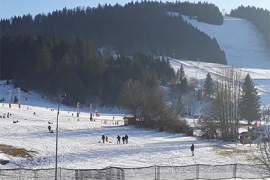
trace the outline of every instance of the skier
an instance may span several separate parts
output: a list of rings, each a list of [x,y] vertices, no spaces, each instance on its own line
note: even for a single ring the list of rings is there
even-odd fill
[[[104,144],[105,136],[106,135],[102,135],[102,138]]]
[[[108,142],[108,136],[106,136],[106,142]]]
[[[125,137],[123,135],[122,139],[124,145],[125,143]]]
[[[129,136],[125,135],[126,144],[128,144],[128,137]]]
[[[50,133],[51,130],[51,126],[49,124],[48,129]]]
[[[118,134],[117,139],[117,144],[120,144],[120,140],[121,138]]]
[[[190,148],[192,152],[192,156],[194,156],[194,144],[192,144],[192,146]]]

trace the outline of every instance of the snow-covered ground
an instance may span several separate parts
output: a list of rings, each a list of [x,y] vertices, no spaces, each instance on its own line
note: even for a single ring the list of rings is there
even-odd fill
[[[78,120],[76,116],[76,109],[61,105],[59,116],[59,133],[58,166],[64,168],[79,168],[88,169],[103,168],[108,166],[127,167],[143,167],[153,165],[173,166],[199,164],[210,164],[214,165],[239,163],[250,164],[256,163],[252,159],[254,152],[256,155],[256,145],[249,146],[238,145],[221,141],[211,140],[203,140],[197,137],[190,137],[185,135],[161,132],[143,128],[137,128],[130,126],[101,124],[101,120],[112,120],[113,116],[122,123],[125,114],[120,114],[105,112],[100,112],[100,117],[94,117],[95,121],[89,121],[89,110],[82,109]],[[11,156],[6,154],[0,154],[0,159],[10,160],[11,162],[6,165],[0,165],[2,169],[19,167],[28,168],[53,168],[55,160],[55,133],[48,133],[48,122],[52,122],[51,127],[55,131],[56,126],[57,104],[45,100],[33,92],[29,93],[21,92],[21,109],[18,108],[18,104],[12,104],[10,109],[7,102],[0,104],[0,116],[5,114],[5,118],[1,118],[0,144],[10,145],[19,148],[24,148],[29,151],[33,151],[36,153],[31,153],[35,158],[29,159]],[[235,148],[248,151],[245,153],[232,153],[228,156],[224,156],[214,146],[220,146],[227,147],[232,150]],[[11,85],[5,85],[1,80],[0,92],[2,97],[8,99],[8,89],[15,93],[18,89],[14,89]],[[117,135],[123,136],[127,134],[129,136],[129,140],[128,144],[122,144],[118,145],[116,139]],[[191,156],[190,146],[193,142],[195,145],[195,156]],[[104,133],[108,138],[108,143],[103,144],[101,138]],[[189,123],[192,124],[194,120],[188,119]],[[12,114],[7,118],[7,113]]]

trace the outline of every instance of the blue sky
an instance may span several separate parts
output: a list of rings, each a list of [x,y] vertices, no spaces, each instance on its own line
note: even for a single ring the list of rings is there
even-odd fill
[[[0,18],[10,18],[15,15],[20,16],[30,13],[33,17],[39,13],[46,13],[51,12],[57,9],[61,10],[65,7],[70,8],[74,8],[78,6],[85,6],[96,7],[99,3],[102,5],[106,3],[109,4],[114,5],[118,3],[122,5],[132,1],[130,0],[74,0],[20,0],[0,0]],[[270,0],[201,0],[207,2],[212,3],[219,7],[220,10],[225,9],[225,11],[230,12],[231,9],[234,9],[241,5],[248,6],[248,5],[262,8],[270,10]],[[189,0],[189,2],[199,2],[196,0]],[[175,2],[175,0],[167,0],[168,1]],[[180,2],[184,2],[186,0],[180,0]],[[161,0],[165,2],[166,0]]]

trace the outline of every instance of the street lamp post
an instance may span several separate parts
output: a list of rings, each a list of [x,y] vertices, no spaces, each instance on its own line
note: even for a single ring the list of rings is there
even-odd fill
[[[56,155],[55,159],[56,157],[55,162],[55,180],[57,180],[57,162],[58,158],[57,154],[58,150],[58,122],[59,110],[61,102],[66,96],[67,95],[63,94],[62,95],[60,99],[57,113],[57,117],[56,132]]]

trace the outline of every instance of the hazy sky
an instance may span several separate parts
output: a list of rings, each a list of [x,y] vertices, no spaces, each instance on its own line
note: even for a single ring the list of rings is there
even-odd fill
[[[124,5],[132,0],[0,0],[0,18],[10,18],[15,15],[20,16],[30,13],[33,17],[39,13],[46,13],[51,12],[57,9],[61,10],[65,7],[70,8],[74,8],[78,6],[84,6],[97,7],[98,4],[104,5],[105,3],[113,5],[117,3]],[[262,8],[270,10],[270,0],[203,0],[200,2],[205,2],[212,3],[219,7],[220,11],[224,8],[226,12],[230,12],[231,9],[234,9],[241,5],[248,6],[248,5]],[[161,0],[164,2],[168,1],[175,2],[175,0]],[[198,0],[187,0],[190,2],[198,2]],[[180,0],[180,2],[184,2],[186,0]],[[139,2],[142,0],[138,0]]]

